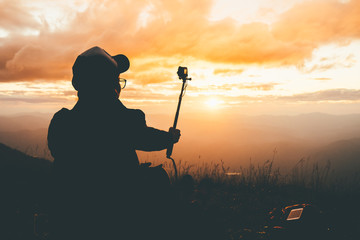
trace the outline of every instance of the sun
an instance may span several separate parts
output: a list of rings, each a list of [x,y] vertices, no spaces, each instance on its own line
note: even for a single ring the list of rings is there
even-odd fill
[[[210,108],[216,108],[220,106],[222,102],[222,101],[219,100],[215,98],[211,98],[209,99],[204,103]]]

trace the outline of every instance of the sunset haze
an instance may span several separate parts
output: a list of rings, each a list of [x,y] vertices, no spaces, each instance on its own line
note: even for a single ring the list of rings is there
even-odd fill
[[[261,126],[262,130],[248,127],[256,120],[246,117],[266,115],[294,116],[316,112],[335,115],[360,114],[360,0],[302,0],[212,1],[208,0],[156,1],[49,1],[1,0],[0,5],[0,115],[43,113],[49,116],[63,107],[71,108],[77,102],[77,93],[71,85],[73,63],[78,55],[94,46],[99,46],[112,55],[125,54],[131,61],[130,69],[120,76],[127,79],[127,87],[121,92],[120,99],[128,108],[140,108],[146,113],[148,124],[165,130],[172,125],[181,84],[176,73],[178,66],[187,66],[192,80],[188,84],[181,110],[178,127],[182,130],[182,139],[177,148],[194,156],[203,154],[199,148],[189,149],[189,145],[199,144],[202,149],[211,149],[214,160],[228,156],[236,159],[235,150],[248,151],[244,156],[253,156],[256,151],[246,146],[259,138],[285,140],[274,136],[286,136],[287,127],[279,130],[260,121],[255,127]],[[266,152],[269,157],[277,144],[270,144]],[[317,119],[316,126],[323,119],[317,115],[307,119]],[[222,150],[219,146],[231,146],[232,151]],[[314,144],[301,138],[297,139],[308,145]],[[299,128],[295,131],[311,131],[310,128]],[[345,137],[359,137],[356,131],[351,135]],[[237,143],[233,146],[227,143],[235,139]],[[330,126],[323,132],[329,132],[335,125]],[[312,132],[305,132],[306,137],[313,136]]]
[[[131,62],[130,70],[121,76],[128,79],[128,87],[121,93],[121,99],[130,107],[140,107],[151,113],[174,109],[180,85],[176,75],[177,66],[186,65],[193,80],[189,85],[184,111],[218,111],[222,110],[241,111],[252,114],[274,113],[289,114],[318,111],[338,114],[359,112],[360,41],[360,1],[321,0],[305,1],[298,0],[284,1],[277,0],[269,1],[123,1],[5,1],[1,1],[0,34],[1,57],[0,62],[0,97],[2,114],[29,111],[52,112],[64,105],[71,106],[76,100],[76,93],[71,86],[72,64],[80,53],[93,46],[101,46],[113,55],[120,53],[127,55]]]

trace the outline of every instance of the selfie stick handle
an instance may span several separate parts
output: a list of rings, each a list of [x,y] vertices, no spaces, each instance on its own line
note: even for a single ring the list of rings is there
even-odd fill
[[[180,108],[182,100],[184,90],[186,82],[186,80],[191,80],[184,77],[183,82],[180,95],[179,94],[179,99],[177,107],[177,111],[176,112],[174,121],[173,126],[173,127],[175,130],[177,125],[179,114]],[[171,159],[172,152],[173,150],[173,145],[175,144],[170,144],[172,145],[168,146],[166,154],[167,158]]]

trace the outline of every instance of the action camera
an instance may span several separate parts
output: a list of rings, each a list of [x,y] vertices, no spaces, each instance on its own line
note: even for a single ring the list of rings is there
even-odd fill
[[[177,73],[179,77],[179,79],[186,80],[188,75],[188,71],[187,67],[183,67],[179,66],[178,69]]]

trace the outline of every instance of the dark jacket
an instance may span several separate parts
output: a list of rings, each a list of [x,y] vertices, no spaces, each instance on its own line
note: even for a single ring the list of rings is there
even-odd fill
[[[72,172],[87,174],[94,174],[94,171],[98,173],[103,171],[108,175],[109,173],[120,174],[124,171],[128,171],[138,167],[139,161],[137,156],[135,150],[151,151],[162,150],[166,148],[171,142],[171,137],[169,133],[164,131],[153,128],[146,125],[145,116],[142,110],[128,109],[118,100],[104,106],[99,105],[94,107],[79,100],[72,110],[64,108],[56,113],[50,123],[48,134],[48,146],[55,160],[55,168],[70,174]]]
[[[93,105],[79,100],[72,110],[63,108],[55,114],[50,124],[48,134],[48,146],[54,158],[54,205],[54,225],[56,234],[64,239],[70,239],[68,235],[73,236],[71,239],[77,239],[76,236],[86,234],[102,234],[111,231],[119,231],[119,226],[123,226],[122,231],[127,231],[128,226],[134,226],[137,220],[133,210],[135,206],[141,205],[142,198],[137,194],[139,183],[139,161],[135,150],[153,151],[165,149],[172,142],[171,135],[167,132],[146,126],[145,114],[140,110],[128,109],[118,100],[104,104],[93,101]],[[116,227],[109,226],[116,223]]]

